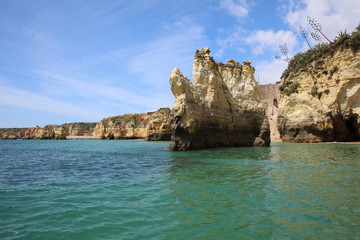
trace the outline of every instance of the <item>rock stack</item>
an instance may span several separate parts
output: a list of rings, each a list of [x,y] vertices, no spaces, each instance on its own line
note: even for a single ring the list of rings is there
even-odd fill
[[[188,78],[184,77],[180,70],[176,67],[172,72],[170,78],[171,90],[176,99],[173,107],[171,111],[171,127],[172,131],[171,142],[169,148],[171,150],[186,150],[212,148],[227,147],[254,146],[269,146],[270,142],[270,137],[269,124],[265,116],[265,111],[260,101],[257,87],[257,83],[254,78],[255,69],[251,65],[251,61],[244,61],[244,65],[239,64],[239,62],[232,60],[228,60],[227,64],[216,63],[209,54],[210,50],[207,47],[196,52],[193,64],[193,84]]]

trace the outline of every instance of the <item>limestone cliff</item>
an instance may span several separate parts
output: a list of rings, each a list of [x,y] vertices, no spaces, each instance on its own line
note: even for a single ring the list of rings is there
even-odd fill
[[[94,130],[96,123],[89,123],[79,122],[77,123],[67,123],[60,125],[47,125],[42,128],[41,129],[38,125],[34,130],[29,129],[25,134],[24,138],[33,139],[66,139],[67,136],[91,136]]]
[[[270,135],[268,122],[265,116],[264,109],[260,101],[256,82],[253,75],[255,70],[251,65],[249,61],[244,61],[244,66],[233,60],[228,60],[227,64],[216,63],[209,54],[210,50],[206,48],[196,52],[193,64],[193,84],[188,78],[184,77],[180,70],[176,67],[172,72],[170,78],[171,90],[176,99],[171,112],[171,124],[172,134],[169,149],[174,150],[185,150],[224,147],[251,146],[268,146],[270,143]]]
[[[170,140],[171,136],[170,117],[170,109],[168,108],[162,108],[157,111],[151,114],[149,118],[148,118],[146,138],[144,138],[148,141],[166,141]]]
[[[298,71],[289,69],[284,72],[281,82],[280,90],[281,90],[279,105],[278,127],[283,141],[288,142],[312,142],[335,141],[348,141],[359,140],[360,134],[360,52],[345,47],[338,47],[327,53],[306,65]]]
[[[91,136],[94,130],[96,123],[89,123],[79,122],[77,123],[67,123],[60,125],[47,125],[42,128],[38,126],[35,128],[29,128],[13,129],[9,128],[0,130],[0,138],[3,139],[66,139],[67,136]]]
[[[0,139],[9,139],[13,140],[14,139],[19,139],[23,137],[24,133],[27,129],[28,128],[0,128]]]
[[[144,139],[150,141],[155,141],[170,140],[171,133],[170,122],[170,108],[162,108],[157,111],[143,114],[127,114],[103,119],[100,123],[67,123],[60,125],[47,125],[43,127],[29,128],[0,128],[0,139],[96,139],[96,137],[103,139]]]
[[[157,140],[169,140],[171,135],[170,124],[170,109],[166,108],[162,108],[157,111],[141,114],[127,114],[103,119],[100,123],[97,124],[93,132],[93,136],[97,136],[103,139],[144,139],[152,141]]]

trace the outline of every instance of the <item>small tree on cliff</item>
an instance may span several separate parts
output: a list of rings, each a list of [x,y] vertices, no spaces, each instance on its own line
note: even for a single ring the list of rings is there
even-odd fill
[[[274,57],[275,59],[284,61],[289,63],[290,62],[290,58],[288,56],[288,51],[289,53],[288,47],[286,43],[285,42],[282,46],[280,43],[279,48],[281,52],[284,57],[285,58],[279,57],[281,56],[276,56]]]

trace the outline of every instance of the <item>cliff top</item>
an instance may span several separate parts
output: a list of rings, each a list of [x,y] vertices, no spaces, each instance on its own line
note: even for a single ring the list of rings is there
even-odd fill
[[[213,60],[214,59],[210,56],[210,52],[211,52],[209,48],[203,48],[200,50],[196,50],[195,54],[195,58],[208,58]],[[232,59],[228,59],[227,62],[228,63],[216,62],[217,65],[222,65],[236,67],[242,67],[242,66],[239,62]],[[251,61],[245,60],[243,61],[243,65],[251,66]]]
[[[355,31],[350,34],[343,32],[339,32],[339,35],[330,43],[324,43],[316,45],[316,47],[310,49],[305,52],[300,52],[293,57],[289,63],[287,69],[282,73],[281,79],[285,80],[296,74],[300,72],[307,72],[312,65],[313,62],[316,61],[320,64],[322,59],[328,56],[333,56],[336,51],[350,48],[355,54],[360,48],[360,23]]]
[[[355,31],[350,34],[341,31],[338,36],[332,42],[319,44],[305,52],[300,52],[293,57],[289,63],[287,69],[283,73],[281,77],[281,84],[279,87],[280,93],[289,96],[293,93],[297,93],[300,86],[299,82],[296,80],[301,73],[307,73],[314,78],[319,76],[319,72],[327,60],[332,59],[339,53],[344,54],[348,57],[351,57],[356,55],[360,48],[360,23]],[[339,69],[338,65],[329,66],[327,70],[322,70],[321,74],[329,75],[330,79]],[[313,95],[317,95],[316,86],[310,93]]]

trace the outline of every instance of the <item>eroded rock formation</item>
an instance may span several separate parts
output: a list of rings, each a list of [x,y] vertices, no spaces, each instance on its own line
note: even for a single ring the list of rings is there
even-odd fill
[[[26,128],[0,128],[0,139],[9,139],[13,140],[14,139],[19,139],[23,137],[24,136],[24,132],[28,129]]]
[[[295,73],[289,72],[283,75],[281,82],[283,91],[280,97],[279,106],[278,127],[283,141],[288,142],[313,142],[336,141],[351,141],[360,139],[360,51],[355,52],[348,48],[344,49],[338,48],[335,52],[329,53],[324,57],[318,60],[312,62],[304,69]]]
[[[144,139],[150,141],[157,141],[170,140],[171,135],[170,120],[170,108],[162,108],[157,111],[141,114],[128,114],[106,118],[98,123],[68,123],[60,125],[47,125],[42,128],[38,126],[35,128],[0,128],[0,139]]]
[[[169,148],[171,150],[185,150],[224,147],[253,146],[269,146],[270,140],[269,124],[265,116],[264,109],[260,101],[256,82],[253,75],[255,70],[251,65],[249,61],[244,61],[244,66],[233,60],[228,60],[227,64],[216,63],[209,54],[210,50],[206,48],[196,52],[193,64],[193,84],[188,78],[184,77],[180,70],[176,67],[172,72],[170,78],[171,90],[176,98],[174,105],[171,112],[171,127],[172,131],[171,142]]]
[[[103,139],[145,139],[151,141],[166,140],[170,140],[171,133],[170,124],[170,109],[166,108],[162,108],[157,111],[141,114],[127,114],[103,119],[100,123],[97,124],[93,133],[93,136],[97,136]]]
[[[17,129],[13,128],[3,129],[0,130],[0,138],[3,139],[66,139],[67,136],[92,136],[96,123],[80,122],[75,123],[67,123],[60,125],[47,125],[42,128],[38,126],[35,128],[23,128]]]
[[[170,116],[170,109],[168,108],[162,108],[157,111],[151,114],[152,115],[148,118],[147,129],[147,135],[145,139],[148,141],[169,141],[171,137]]]

